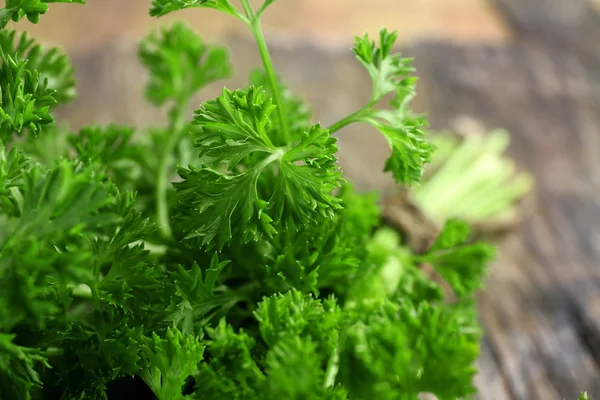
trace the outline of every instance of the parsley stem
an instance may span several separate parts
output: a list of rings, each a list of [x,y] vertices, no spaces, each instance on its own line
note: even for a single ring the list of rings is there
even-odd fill
[[[158,228],[163,238],[169,240],[173,238],[172,230],[170,224],[167,197],[170,170],[169,169],[169,161],[173,151],[180,139],[185,127],[185,118],[187,107],[187,99],[184,101],[177,101],[174,108],[174,115],[171,126],[171,130],[166,144],[160,157],[157,173],[156,194],[156,208],[158,223]]]
[[[358,118],[362,112],[363,111],[362,109],[338,121],[329,127],[327,128],[330,134],[332,134],[341,129],[352,123],[357,122]]]
[[[251,6],[248,0],[240,0],[240,2],[241,2],[247,17],[249,21],[253,20],[255,17],[255,15]]]
[[[372,101],[364,107],[349,115],[338,121],[329,127],[327,128],[330,134],[332,134],[341,129],[352,123],[359,122],[363,116],[363,114],[371,112],[372,108],[378,101]]]
[[[329,388],[334,387],[337,374],[339,370],[339,345],[335,349],[333,353],[328,362],[326,371],[325,376],[324,387]]]
[[[276,110],[278,114],[281,126],[280,127],[283,138],[288,144],[291,140],[289,129],[288,119],[285,106],[282,100],[281,93],[273,65],[265,39],[260,26],[260,18],[253,13],[248,0],[241,0],[242,4],[250,22],[249,26],[252,32],[258,47],[259,52],[273,93],[273,99],[277,107]]]
[[[45,356],[50,357],[60,357],[64,355],[64,349],[57,347],[48,347],[44,353],[45,353]]]

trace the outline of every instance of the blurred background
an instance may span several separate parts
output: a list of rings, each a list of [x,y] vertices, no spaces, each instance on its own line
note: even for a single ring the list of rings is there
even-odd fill
[[[600,157],[600,0],[278,0],[265,14],[264,29],[277,69],[286,83],[312,103],[316,120],[328,124],[361,107],[370,94],[370,81],[350,51],[354,35],[375,34],[383,26],[399,31],[399,49],[414,58],[420,80],[415,110],[427,113],[433,129],[483,133],[495,128],[507,128],[512,142],[508,152],[520,169],[533,173],[537,190],[528,202],[522,224],[500,242],[501,254],[493,269],[486,291],[480,295],[481,320],[486,331],[478,378],[479,400],[549,400],[576,399],[581,390],[600,399]],[[112,121],[147,125],[165,118],[142,101],[145,73],[136,60],[136,41],[152,29],[173,19],[183,19],[208,40],[231,48],[236,77],[206,89],[193,106],[216,95],[223,86],[243,87],[250,70],[261,65],[253,43],[242,24],[213,10],[193,9],[159,20],[148,17],[149,0],[89,0],[88,6],[53,3],[39,25],[19,23],[45,43],[65,47],[75,63],[80,97],[60,113],[74,128],[84,123]],[[380,172],[389,149],[379,134],[359,125],[340,132],[340,159],[346,173],[362,189],[378,189],[393,198],[396,189],[388,177]]]
[[[347,47],[353,44],[354,35],[366,32],[375,33],[383,26],[397,29],[403,42],[416,38],[435,37],[461,42],[478,41],[492,42],[506,40],[508,33],[506,26],[493,7],[485,0],[332,0],[281,0],[270,8],[263,21],[265,34],[287,41],[311,41],[318,45],[341,46]],[[76,50],[125,38],[136,39],[145,34],[151,29],[174,18],[188,20],[206,39],[217,40],[233,33],[247,34],[247,30],[239,23],[233,21],[227,16],[212,10],[188,10],[160,20],[153,19],[148,16],[149,0],[91,0],[85,8],[66,4],[52,5],[52,12],[46,15],[42,24],[28,30],[50,43],[59,44],[70,50]]]

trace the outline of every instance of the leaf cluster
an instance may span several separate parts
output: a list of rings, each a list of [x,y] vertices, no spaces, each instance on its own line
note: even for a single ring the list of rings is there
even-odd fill
[[[482,285],[487,265],[495,254],[489,245],[470,242],[468,225],[455,219],[448,222],[429,252],[417,256],[395,232],[381,226],[377,195],[357,192],[344,178],[337,162],[336,127],[327,128],[311,121],[310,107],[282,83],[274,72],[260,28],[260,15],[275,1],[267,0],[255,11],[247,0],[242,0],[240,9],[227,0],[154,0],[150,14],[158,16],[189,7],[207,7],[223,11],[247,23],[256,38],[264,69],[253,73],[246,88],[222,91],[221,95],[200,105],[193,115],[187,115],[188,102],[202,87],[232,74],[226,50],[205,43],[181,22],[154,32],[141,42],[138,55],[149,74],[145,94],[151,106],[169,105],[164,124],[144,129],[114,124],[104,126],[88,124],[77,132],[53,123],[52,107],[72,99],[75,85],[68,59],[57,49],[46,50],[12,31],[1,30],[0,188],[0,399],[60,399],[155,398],[160,400],[195,399],[417,399],[422,392],[434,393],[440,400],[456,399],[474,393],[473,378],[481,333],[476,316],[473,295]],[[422,140],[423,119],[413,116],[407,107],[414,85],[408,61],[390,53],[396,35],[382,31],[380,47],[360,38],[354,51],[374,82],[373,104],[339,123],[367,122],[376,126],[389,141],[393,152],[386,166],[400,182],[416,183],[432,148]],[[9,1],[0,15],[16,20],[26,15],[34,23],[47,9],[44,1]],[[455,292],[454,302],[421,270],[424,263],[433,266]],[[392,92],[391,110],[376,109],[374,104]]]

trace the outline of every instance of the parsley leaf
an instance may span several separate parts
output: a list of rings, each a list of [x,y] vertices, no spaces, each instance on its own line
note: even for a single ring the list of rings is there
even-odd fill
[[[389,300],[365,300],[348,316],[347,324],[342,331],[343,339],[340,352],[338,379],[349,391],[351,398],[366,399],[372,398],[391,399],[403,398],[412,399],[422,392],[433,393],[441,399],[451,399],[471,395],[474,390],[472,381],[476,371],[475,362],[478,356],[480,332],[476,327],[477,319],[460,308],[447,308],[422,302],[417,305],[408,302],[396,303]]]
[[[48,166],[54,165],[60,158],[69,158],[71,150],[68,141],[68,137],[72,133],[68,127],[63,124],[51,124],[44,125],[35,140],[29,140],[26,136],[24,140],[19,140],[19,148],[30,158],[32,162],[40,163],[41,165]]]
[[[152,390],[159,400],[184,400],[185,397],[182,392],[182,388],[187,378],[197,372],[198,365],[203,358],[205,347],[197,336],[186,335],[169,327],[164,339],[153,333],[152,338],[145,338],[142,344],[141,351],[148,364],[139,374]]]
[[[169,113],[169,128],[152,131],[151,145],[159,145],[158,158],[150,181],[154,183],[156,212],[159,230],[163,238],[173,239],[169,213],[170,209],[168,181],[176,164],[177,148],[186,143],[185,135],[190,127],[185,123],[189,99],[200,89],[211,82],[227,77],[232,73],[226,49],[206,45],[202,39],[182,23],[176,23],[171,27],[156,31],[141,42],[139,49],[139,57],[150,73],[150,78],[146,88],[146,98],[157,107],[169,101],[173,104]]]
[[[163,16],[172,12],[182,10],[188,8],[196,8],[203,7],[217,9],[240,18],[243,18],[237,9],[231,4],[229,0],[153,0],[151,9],[150,10],[150,15],[157,17]]]
[[[84,126],[79,132],[68,137],[68,142],[76,153],[77,158],[96,167],[107,167],[111,170],[115,162],[124,158],[128,149],[128,146],[135,131],[132,127],[122,125],[112,124],[105,127],[94,125]]]
[[[15,30],[0,30],[0,46],[5,54],[15,55],[17,59],[27,61],[25,67],[30,71],[38,71],[42,78],[48,80],[47,86],[54,91],[53,96],[58,103],[67,103],[76,96],[74,72],[69,57],[58,48],[53,48],[47,49],[30,38],[26,32],[21,33],[18,37]]]
[[[270,237],[276,232],[272,223],[282,221],[286,227],[313,222],[317,216],[333,217],[333,210],[340,208],[340,200],[332,194],[332,190],[341,184],[341,177],[335,156],[337,151],[336,140],[318,125],[311,127],[296,146],[288,149],[275,147],[266,133],[274,107],[271,101],[264,99],[264,92],[259,88],[251,87],[247,90],[225,91],[216,100],[207,102],[196,112],[195,123],[202,128],[196,137],[196,144],[205,163],[201,168],[180,168],[179,173],[183,181],[174,184],[180,198],[179,217],[187,239],[198,238],[201,244],[210,248],[216,245],[221,248],[235,237],[245,242],[258,239],[264,235]],[[272,174],[272,187],[265,188],[260,179],[264,174]]]
[[[321,398],[320,393],[329,389],[323,389],[324,372],[319,363],[321,356],[318,352],[318,345],[309,338],[302,339],[298,337],[292,336],[283,340],[269,350],[266,361],[266,372],[268,376],[268,380],[263,391],[269,399],[288,399]]]
[[[379,36],[380,43],[379,47],[371,40],[367,34],[362,37],[355,37],[355,46],[353,50],[357,58],[367,70],[373,81],[373,85],[372,100],[377,101],[381,99],[388,94],[394,92],[406,82],[407,75],[414,72],[410,59],[402,58],[400,54],[393,54],[392,50],[398,36],[397,32],[388,33],[387,29],[381,29]],[[409,83],[415,79],[408,79]]]
[[[134,143],[133,138],[136,132],[134,128],[126,125],[110,124],[106,126],[90,125],[82,127],[79,132],[67,135],[67,140],[71,151],[75,153],[75,158],[96,169],[103,170],[121,190],[139,190],[143,188],[142,182],[148,165],[140,157],[144,149],[144,144]]]
[[[254,357],[256,342],[254,338],[242,330],[236,333],[231,325],[230,326],[223,317],[215,328],[206,328],[208,337],[206,350],[208,362],[200,364],[198,373],[195,377],[197,390],[194,394],[198,399],[230,398],[257,399],[262,398],[257,389],[265,380],[265,376],[257,364]]]
[[[0,47],[0,82],[2,82],[2,92],[0,96],[0,141],[6,143],[16,133],[20,133],[27,128],[37,133],[42,127],[55,121],[49,112],[50,107],[56,103],[53,90],[49,88],[47,79],[43,79],[38,71],[27,70],[27,60],[19,60]]]
[[[16,189],[22,189],[24,181],[23,173],[28,167],[29,161],[22,152],[15,148],[13,148],[9,151],[0,143],[0,213],[13,216],[19,215],[22,211],[22,197]]]
[[[391,101],[392,110],[374,110],[358,118],[357,120],[369,123],[376,128],[383,134],[392,150],[392,154],[386,161],[384,171],[391,171],[396,181],[406,184],[416,183],[420,181],[424,165],[430,161],[433,146],[426,141],[422,127],[426,124],[423,117],[415,116],[407,109],[408,103],[414,94],[413,89],[407,84],[404,90],[399,88],[396,93],[396,97]]]
[[[59,330],[58,339],[52,343],[56,346],[53,350],[52,369],[44,370],[47,383],[57,378],[58,394],[54,395],[66,398],[85,398],[100,399],[105,398],[108,384],[116,379],[136,374],[143,366],[141,354],[140,343],[145,339],[143,330],[139,326],[134,327],[133,318],[125,313],[119,307],[107,306],[102,311],[96,310],[75,320],[64,329]],[[44,388],[44,395],[50,389],[47,384]],[[58,355],[63,362],[57,362]]]
[[[84,0],[6,0],[5,8],[0,9],[0,29],[4,29],[9,20],[12,20],[16,22],[26,16],[29,21],[33,23],[38,23],[41,14],[45,14],[48,9],[47,3],[54,2],[73,3],[86,4]]]
[[[306,102],[284,85],[279,82],[279,88],[281,92],[281,100],[288,115],[287,123],[289,124],[291,137],[293,141],[301,139],[303,133],[311,127],[312,111]],[[281,126],[282,123],[277,112],[271,115],[272,122],[269,126],[268,134],[274,144],[278,146],[286,144],[286,139],[277,127]],[[250,81],[251,85],[264,88],[266,95],[273,98],[273,93],[270,87],[269,79],[266,73],[260,70],[254,70],[250,76]]]
[[[370,241],[371,232],[379,223],[379,209],[377,203],[377,197],[372,194],[359,194],[349,184],[345,184],[339,196],[343,209],[337,212],[333,219],[322,218],[315,224],[306,225],[297,230],[282,230],[279,234],[256,243],[252,249],[242,249],[240,256],[233,256],[234,260],[243,259],[244,272],[256,280],[264,283],[266,293],[286,292],[294,288],[301,291],[318,295],[321,290],[334,290],[338,293],[345,292],[345,288],[367,256],[367,245]],[[250,251],[262,255],[252,262],[244,255]]]
[[[216,285],[221,270],[229,263],[228,261],[220,262],[216,253],[212,259],[210,267],[203,273],[202,269],[195,263],[189,271],[178,265],[171,274],[177,292],[172,297],[168,312],[167,320],[172,321],[175,326],[180,326],[182,331],[186,333],[195,332],[194,324],[199,321],[205,321],[224,314],[243,298],[224,286]]]
[[[366,35],[362,37],[356,37],[356,43],[353,50],[358,60],[367,70],[373,82],[373,89],[371,99],[365,107],[332,125],[329,129],[332,133],[352,123],[361,122],[369,123],[380,131],[389,143],[392,153],[385,164],[385,171],[391,171],[397,182],[410,185],[420,181],[424,165],[430,161],[433,146],[425,140],[425,133],[423,129],[426,125],[426,120],[421,116],[414,115],[408,105],[415,95],[416,78],[410,75],[414,70],[411,64],[411,60],[391,52],[397,37],[397,32],[389,33],[386,29],[382,29],[379,36],[380,42],[379,46]],[[394,93],[394,98],[390,101],[388,109],[381,109],[376,107],[385,96]]]
[[[30,390],[35,387],[41,387],[42,383],[36,369],[39,364],[48,366],[47,361],[42,352],[36,349],[28,348],[14,344],[15,334],[6,334],[0,332],[0,397],[5,398],[24,399],[28,399],[30,394]],[[3,324],[0,321],[0,330]],[[0,305],[4,305],[1,300]]]
[[[433,245],[427,254],[417,258],[418,261],[430,263],[436,270],[451,286],[457,296],[462,297],[468,296],[481,287],[486,270],[486,266],[495,258],[495,249],[487,243],[468,244],[470,228],[466,223],[453,219],[447,222]]]
[[[342,312],[334,299],[318,300],[309,295],[305,295],[295,290],[286,293],[264,298],[254,315],[258,321],[261,336],[268,347],[266,359],[266,371],[267,379],[261,392],[271,399],[286,398],[300,399],[308,397],[321,398],[345,398],[344,392],[324,385],[327,364],[336,351],[339,338],[338,333]]]
[[[219,47],[209,47],[192,31],[183,22],[178,22],[167,28],[163,28],[154,32],[140,43],[139,52],[139,57],[144,66],[150,71],[150,79],[146,88],[146,96],[151,103],[159,106],[171,99],[181,105],[181,101],[186,101],[201,88],[211,82],[231,76],[231,70],[226,49]]]
[[[274,347],[281,341],[289,337],[298,337],[303,336],[310,337],[315,341],[322,358],[332,354],[337,344],[337,332],[341,311],[334,300],[330,299],[322,302],[309,295],[305,295],[298,291],[293,290],[283,294],[264,298],[255,312],[255,316],[259,323],[261,337],[269,347]]]

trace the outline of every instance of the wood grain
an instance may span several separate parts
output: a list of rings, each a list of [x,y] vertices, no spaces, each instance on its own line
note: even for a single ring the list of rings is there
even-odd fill
[[[495,0],[515,29],[515,43],[507,46],[454,46],[442,43],[424,43],[413,47],[409,52],[416,58],[433,126],[441,128],[448,126],[457,115],[467,115],[478,120],[487,128],[504,127],[512,133],[513,140],[510,152],[521,164],[533,172],[537,180],[534,212],[520,232],[503,243],[501,257],[480,303],[482,320],[487,332],[484,354],[481,359],[482,376],[494,376],[499,372],[503,380],[479,380],[480,398],[496,399],[505,388],[510,399],[574,399],[579,391],[587,390],[592,397],[600,396],[599,347],[600,333],[599,304],[600,298],[599,273],[600,193],[598,189],[598,156],[600,133],[600,76],[595,46],[600,36],[598,17],[590,6],[582,1]]]

